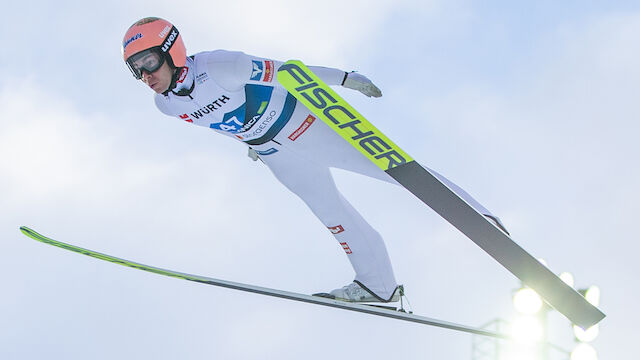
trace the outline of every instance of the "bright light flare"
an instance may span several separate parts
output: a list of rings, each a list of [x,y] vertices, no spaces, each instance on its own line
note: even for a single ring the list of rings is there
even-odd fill
[[[596,360],[598,359],[596,350],[590,345],[585,343],[580,343],[572,352],[570,358],[572,360]]]
[[[525,348],[517,349],[505,352],[500,358],[500,360],[540,360],[536,353],[535,349]]]
[[[520,316],[513,321],[511,325],[511,332],[514,338],[517,342],[528,344],[534,343],[540,341],[543,337],[544,333],[542,325],[539,319],[533,316]]]
[[[572,287],[576,286],[575,285],[575,282],[574,277],[571,273],[567,272],[564,272],[559,275],[560,279],[568,285]]]
[[[599,306],[600,300],[600,290],[598,286],[594,285],[592,286],[591,286],[586,290],[585,297],[589,303],[590,303],[595,306]]]
[[[532,315],[536,313],[542,308],[543,302],[541,298],[533,289],[527,288],[521,288],[514,294],[513,300],[514,306],[519,313],[527,315]]]
[[[590,342],[594,340],[599,334],[599,328],[598,324],[595,325],[585,330],[580,327],[575,325],[573,326],[574,334],[577,339],[582,342]]]

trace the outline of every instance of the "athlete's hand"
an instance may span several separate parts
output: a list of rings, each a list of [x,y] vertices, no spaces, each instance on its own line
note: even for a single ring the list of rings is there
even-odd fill
[[[342,86],[351,89],[359,91],[370,98],[372,96],[377,98],[382,96],[381,90],[375,85],[365,76],[355,72],[347,73],[347,76]]]

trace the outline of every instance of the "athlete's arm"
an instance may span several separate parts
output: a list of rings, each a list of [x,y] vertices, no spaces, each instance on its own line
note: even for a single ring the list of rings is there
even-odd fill
[[[282,87],[277,80],[277,70],[284,62],[248,55],[241,52],[219,50],[210,53],[209,63],[212,72],[222,86],[230,90],[236,90],[247,84],[258,84]],[[367,77],[355,72],[348,73],[338,69],[319,66],[308,66],[321,80],[330,85],[339,85],[359,91],[367,96],[381,97],[381,92]]]
[[[268,59],[245,54],[240,52],[236,59],[234,72],[238,80],[248,83],[259,84],[269,83],[269,85],[281,86],[277,80],[277,71],[284,62],[276,60]],[[333,68],[318,66],[309,66],[310,69],[322,80],[329,85],[341,85],[345,79],[347,74],[345,71]]]
[[[277,86],[281,86],[277,79],[278,74],[278,70],[285,62],[240,53],[237,58],[235,71],[236,75],[240,80],[244,80],[248,83],[253,83],[257,84],[266,82]],[[309,69],[323,81],[329,85],[342,85],[347,73],[341,70],[322,66],[309,66]]]

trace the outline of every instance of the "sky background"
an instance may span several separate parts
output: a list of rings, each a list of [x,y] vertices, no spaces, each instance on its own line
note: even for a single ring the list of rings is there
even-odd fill
[[[161,114],[155,107],[151,90],[133,78],[121,58],[122,35],[133,22],[148,15],[167,18],[179,28],[190,53],[222,48],[280,60],[299,59],[306,63],[360,71],[382,89],[384,97],[372,100],[348,89],[337,90],[368,119],[416,159],[456,182],[503,219],[516,241],[536,257],[544,258],[554,272],[573,272],[578,288],[596,284],[602,289],[601,307],[607,315],[594,346],[602,359],[628,358],[640,334],[636,220],[640,210],[637,134],[640,130],[640,5],[635,1],[313,1],[159,1],[121,2],[24,1],[5,4],[0,15],[0,243],[3,284],[0,299],[0,359],[108,359],[116,357],[152,359],[321,359],[334,358],[471,359],[471,335],[447,330],[207,286],[130,269],[37,243],[19,233],[23,224],[55,239],[149,265],[222,279],[304,293],[326,291],[349,283],[354,274],[341,247],[301,201],[279,184],[263,164],[248,159],[244,144]],[[520,286],[516,278],[404,189],[340,170],[335,174],[340,189],[384,237],[399,281],[404,284],[415,313],[477,327],[497,318],[513,319],[512,292]],[[569,322],[553,311],[549,316],[551,341],[569,350],[574,346]]]

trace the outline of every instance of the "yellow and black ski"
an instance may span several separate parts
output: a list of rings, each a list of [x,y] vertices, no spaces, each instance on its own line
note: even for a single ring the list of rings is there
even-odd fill
[[[377,129],[302,63],[292,59],[281,66],[277,74],[278,81],[294,96],[366,157],[468,237],[518,278],[525,284],[533,289],[552,306],[575,324],[587,329],[606,317],[603,313],[511,239],[509,235],[489,221],[430,172],[418,163]]]

